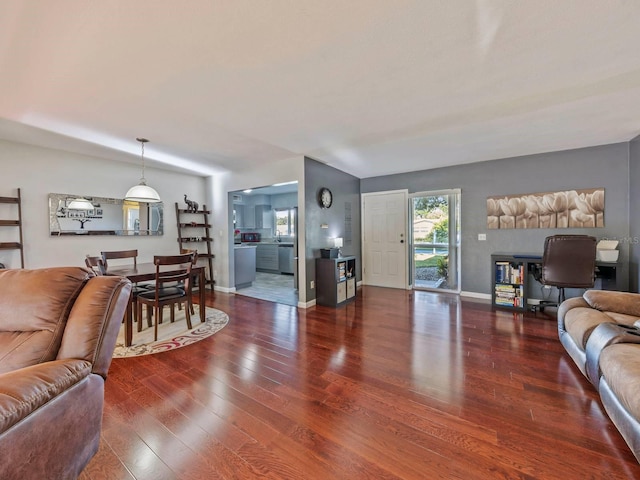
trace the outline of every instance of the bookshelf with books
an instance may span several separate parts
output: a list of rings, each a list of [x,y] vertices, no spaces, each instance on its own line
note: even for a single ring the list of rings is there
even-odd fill
[[[320,305],[331,306],[338,306],[356,297],[356,279],[355,275],[356,259],[353,255],[348,257],[326,258],[320,258],[316,259],[316,288],[317,290],[316,303]]]
[[[521,260],[513,256],[503,255],[491,255],[492,267],[492,304],[496,307],[505,308],[522,311],[527,309],[526,289],[528,266],[526,260]]]

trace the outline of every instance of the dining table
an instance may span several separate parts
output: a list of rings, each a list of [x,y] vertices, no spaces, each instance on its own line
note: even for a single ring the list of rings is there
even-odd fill
[[[146,281],[154,281],[156,277],[156,265],[152,262],[147,263],[139,263],[135,266],[109,266],[106,275],[127,277],[133,284]],[[206,318],[205,309],[205,265],[192,265],[192,275],[199,278],[198,284],[200,320],[203,324]],[[132,293],[124,320],[125,326],[125,346],[131,346],[133,339],[133,295]],[[189,265],[182,266],[186,269]]]

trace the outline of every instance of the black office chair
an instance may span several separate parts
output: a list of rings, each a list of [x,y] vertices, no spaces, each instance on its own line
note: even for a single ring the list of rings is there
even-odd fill
[[[585,235],[554,235],[545,238],[542,266],[536,278],[542,285],[558,287],[558,302],[546,301],[540,302],[538,308],[541,312],[547,306],[559,306],[565,299],[565,288],[590,288],[594,287],[595,277],[596,238]]]

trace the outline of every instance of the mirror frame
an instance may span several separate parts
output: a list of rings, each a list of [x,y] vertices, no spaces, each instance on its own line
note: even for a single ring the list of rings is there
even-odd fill
[[[66,194],[50,193],[48,197],[49,209],[49,224],[50,236],[105,235],[128,236],[163,236],[164,214],[164,206],[162,202],[155,203],[132,202],[121,199]],[[68,208],[69,203],[74,199],[80,197],[92,202],[94,210],[77,210]],[[147,219],[151,218],[154,223],[150,229],[142,229],[138,227],[141,223],[140,218],[141,212],[146,214],[141,216]],[[70,228],[75,221],[79,222],[78,228]],[[135,225],[127,225],[133,220]]]

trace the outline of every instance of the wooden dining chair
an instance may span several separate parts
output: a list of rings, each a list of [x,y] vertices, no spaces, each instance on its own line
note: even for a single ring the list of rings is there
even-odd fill
[[[193,259],[194,254],[184,254],[171,256],[154,256],[154,263],[156,267],[155,288],[138,294],[137,301],[137,315],[140,320],[142,316],[142,306],[145,305],[153,308],[154,340],[157,341],[158,331],[158,326],[162,321],[163,306],[171,305],[171,322],[175,321],[174,305],[185,303],[185,315],[188,328],[192,329],[191,316],[191,309],[192,305],[191,290]]]
[[[134,269],[137,268],[137,264],[138,250],[133,248],[132,250],[110,251],[102,251],[101,254],[103,259],[105,271],[107,271],[109,265],[107,260],[126,259],[132,259]],[[134,290],[136,287],[143,288],[153,288],[153,284],[143,283],[134,284]]]
[[[108,269],[108,260],[123,259],[132,259],[134,268],[138,267],[137,266],[138,249],[134,249],[132,250],[110,251],[102,251],[101,253],[104,263],[105,269]]]
[[[103,260],[101,256],[92,256],[87,253],[85,260],[85,265],[97,276],[102,276],[106,274],[106,269]]]
[[[180,254],[192,254],[193,256],[192,264],[195,266],[197,262],[198,258],[198,253],[197,249],[191,249],[181,248],[180,250]],[[192,288],[193,290],[193,287],[199,288],[199,281],[198,277],[194,277],[193,279],[193,283]],[[195,316],[195,311],[192,302],[191,307],[191,314]],[[181,309],[181,303],[178,308]]]
[[[105,274],[108,270],[109,265],[108,261],[112,260],[131,259],[133,263],[133,267],[136,268],[137,266],[138,249],[132,249],[130,250],[108,251],[102,251],[101,253]],[[135,283],[133,286],[131,296],[131,307],[133,320],[137,322],[138,326],[138,331],[142,331],[142,317],[138,316],[137,299],[139,293],[152,290],[154,288],[153,284],[147,283]],[[147,324],[150,328],[152,326],[150,314],[147,317]]]

